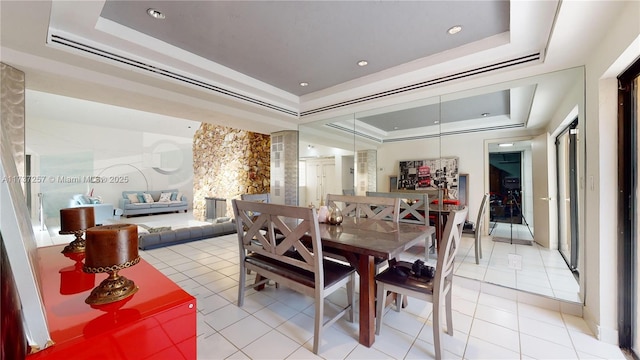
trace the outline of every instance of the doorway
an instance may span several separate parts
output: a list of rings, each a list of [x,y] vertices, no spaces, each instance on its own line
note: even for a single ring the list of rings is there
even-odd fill
[[[521,150],[516,152],[498,152],[489,154],[490,204],[490,221],[514,224],[522,224],[522,154]]]
[[[342,182],[336,173],[336,163],[335,158],[321,158],[321,159],[306,160],[305,177],[305,192],[306,206],[318,206],[323,205],[328,193],[340,194]]]
[[[556,137],[555,146],[556,144],[558,211],[558,238],[559,250],[565,261],[571,270],[576,272],[578,268],[578,200],[578,180],[577,176],[578,172],[578,153],[577,134],[578,120],[576,119]]]
[[[638,168],[640,161],[640,128],[639,124],[640,116],[640,60],[638,60],[618,78],[619,82],[618,99],[618,125],[619,129],[618,148],[619,163],[618,172],[618,220],[618,227],[620,234],[618,240],[618,249],[620,268],[618,288],[621,289],[618,300],[619,314],[619,343],[622,348],[629,349],[636,357],[640,356],[640,332],[637,327],[640,322],[639,296],[640,284],[640,268],[639,264],[640,254],[640,212],[638,208],[640,203],[639,186],[640,172]]]

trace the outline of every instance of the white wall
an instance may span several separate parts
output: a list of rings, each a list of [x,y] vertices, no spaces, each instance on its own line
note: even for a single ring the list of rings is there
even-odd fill
[[[37,211],[37,193],[44,193],[46,217],[56,217],[61,207],[68,207],[70,198],[77,193],[88,194],[93,190],[93,196],[100,196],[105,203],[110,203],[117,207],[123,190],[157,190],[176,188],[183,192],[189,200],[193,199],[193,175],[192,150],[193,136],[173,136],[165,133],[179,126],[181,119],[174,119],[173,123],[163,123],[164,117],[128,109],[123,113],[120,108],[74,99],[27,91],[26,138],[27,153],[33,157],[32,174],[44,176],[47,182],[33,185],[33,212]],[[83,110],[65,114],[69,118],[61,119],[60,112],[66,112],[55,107],[50,108],[50,114],[29,114],[29,96],[39,99],[44,96],[56,99],[68,106],[74,106]],[[104,183],[89,182],[84,177],[99,176],[108,181]],[[101,118],[103,122],[96,122],[94,118]],[[110,113],[115,121],[109,121]],[[123,123],[121,116],[127,116]],[[193,132],[198,128],[193,125]]]
[[[586,61],[586,177],[585,247],[586,279],[584,318],[599,339],[612,343],[618,343],[617,315],[618,281],[617,231],[616,227],[618,210],[617,197],[617,76],[640,55],[640,2],[628,1],[618,17],[611,25],[596,49],[591,50],[592,57]]]
[[[444,157],[459,157],[459,173],[469,174],[468,183],[469,198],[468,202],[470,214],[477,214],[479,209],[482,196],[488,189],[488,176],[485,172],[488,166],[485,150],[485,141],[509,138],[531,137],[530,133],[520,130],[501,130],[444,136],[440,138],[433,138],[409,141],[385,143],[378,148],[378,180],[377,185],[378,191],[387,191],[389,187],[389,176],[398,174],[398,161],[403,160],[414,160]]]

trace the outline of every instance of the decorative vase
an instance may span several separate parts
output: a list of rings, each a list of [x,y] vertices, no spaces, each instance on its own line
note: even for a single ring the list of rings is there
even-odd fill
[[[323,206],[320,206],[317,213],[318,217],[318,222],[320,223],[326,223],[329,215],[329,210],[327,206],[321,205]]]
[[[329,213],[327,218],[327,222],[332,225],[337,225],[341,224],[343,220],[343,216],[341,210],[337,207],[333,206],[329,208]]]

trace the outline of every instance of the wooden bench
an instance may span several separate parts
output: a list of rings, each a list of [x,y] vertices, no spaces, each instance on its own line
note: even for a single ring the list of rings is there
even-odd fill
[[[322,331],[346,314],[351,322],[354,318],[353,314],[355,269],[350,266],[333,261],[324,259],[319,229],[317,212],[315,208],[310,208],[239,200],[235,199],[232,203],[236,220],[240,254],[240,265],[238,295],[238,306],[242,308],[246,289],[268,283],[269,279],[315,299],[315,315],[313,353],[318,354]],[[347,305],[328,321],[324,322],[324,298],[344,286],[347,288]],[[247,270],[255,271],[261,280],[255,284],[246,285]]]

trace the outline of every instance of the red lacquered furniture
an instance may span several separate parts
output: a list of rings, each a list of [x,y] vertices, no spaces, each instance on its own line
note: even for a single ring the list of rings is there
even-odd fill
[[[150,359],[197,359],[196,344],[196,299],[144,260],[129,268],[121,270],[121,274],[134,281],[140,290],[128,298],[108,304],[92,307],[84,302],[93,288],[106,278],[107,274],[85,274],[79,264],[82,256],[73,258],[61,253],[64,245],[38,248],[38,261],[43,300],[50,332],[54,345],[27,357],[28,360],[43,359]]]

